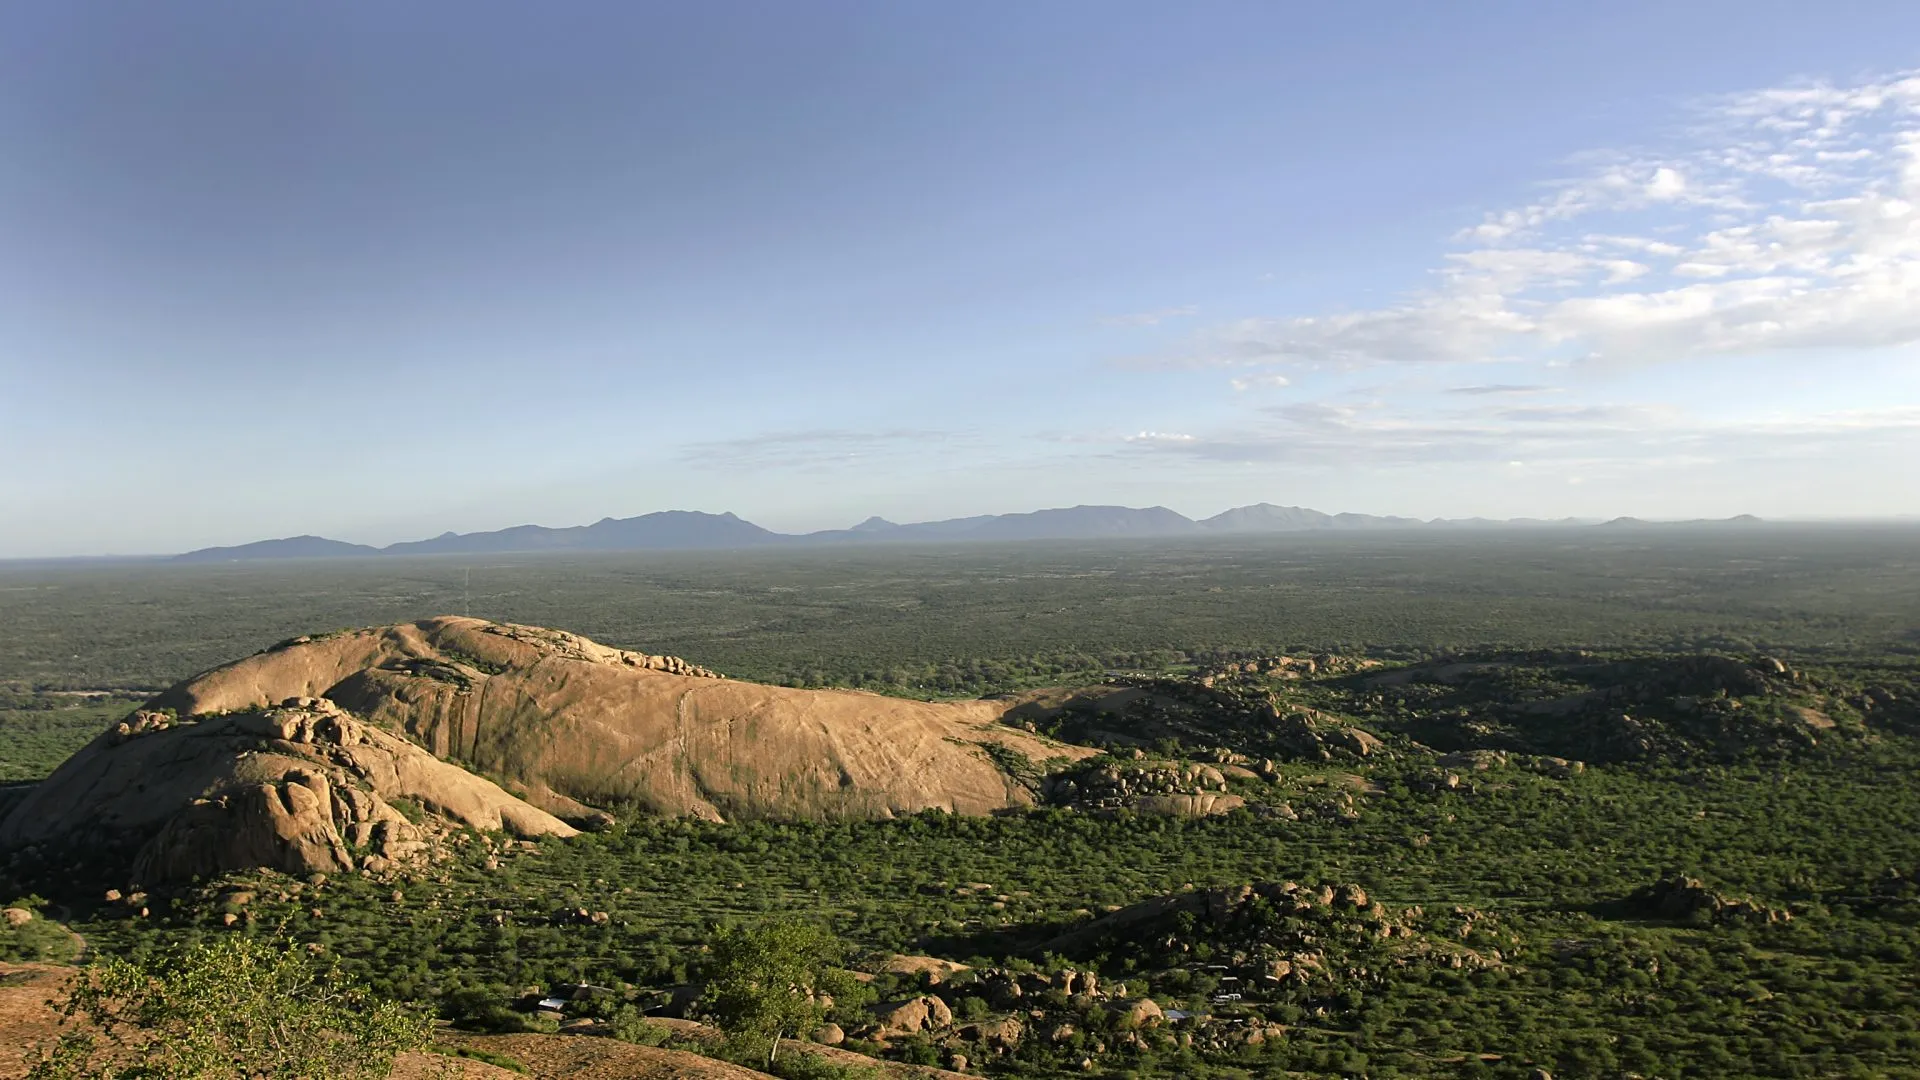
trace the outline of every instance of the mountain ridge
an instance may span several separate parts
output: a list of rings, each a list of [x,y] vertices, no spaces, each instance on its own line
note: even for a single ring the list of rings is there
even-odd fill
[[[735,550],[753,548],[925,542],[978,542],[1071,539],[1166,538],[1483,528],[1494,529],[1665,526],[1678,527],[1747,526],[1764,523],[1752,515],[1660,523],[1625,517],[1605,521],[1570,518],[1552,519],[1420,518],[1349,513],[1328,514],[1314,509],[1261,502],[1195,520],[1163,506],[1082,505],[900,524],[875,515],[852,527],[797,534],[777,533],[729,513],[669,509],[622,519],[606,517],[590,525],[551,527],[529,524],[472,533],[446,532],[431,538],[374,547],[310,535],[199,549],[172,557],[177,562],[218,562],[292,558],[368,557],[381,555],[669,550]]]

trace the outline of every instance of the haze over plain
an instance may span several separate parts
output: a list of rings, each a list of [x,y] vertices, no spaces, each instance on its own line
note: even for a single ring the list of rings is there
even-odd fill
[[[1920,513],[1920,364],[1920,77],[1920,10],[1889,2],[1760,9],[1747,4],[1432,7],[1077,4],[932,10],[865,4],[548,12],[438,3],[259,12],[190,3],[128,12],[29,2],[0,17],[0,193],[0,556],[172,551],[310,532],[370,544],[534,522],[560,526],[671,508],[728,511],[783,532],[1097,503],[1168,506],[1195,518],[1256,501],[1419,517],[1885,517]]]

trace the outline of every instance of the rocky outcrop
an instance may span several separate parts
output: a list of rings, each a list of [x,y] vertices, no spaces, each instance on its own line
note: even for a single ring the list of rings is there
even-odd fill
[[[937,986],[959,973],[971,970],[968,965],[954,961],[929,956],[895,955],[883,960],[873,967],[876,974],[895,974],[924,977],[928,986]]]
[[[1111,811],[1127,808],[1142,813],[1189,817],[1201,817],[1228,812],[1246,805],[1243,798],[1228,791],[1228,781],[1221,770],[1211,765],[1173,762],[1143,763],[1108,761],[1050,776],[1041,790],[1051,802],[1084,810]]]
[[[1304,759],[1324,761],[1373,757],[1384,749],[1383,741],[1372,733],[1331,715],[1308,709],[1286,709],[1276,704],[1270,707],[1273,735],[1287,752]]]
[[[1167,816],[1195,818],[1225,814],[1245,806],[1245,800],[1238,795],[1223,793],[1194,793],[1144,796],[1134,802],[1133,807],[1137,812]]]
[[[952,1026],[952,1013],[946,1002],[937,996],[925,995],[880,1008],[875,1036],[881,1039],[908,1036],[947,1029]]]
[[[1205,944],[1230,975],[1239,981],[1299,985],[1341,982],[1364,968],[1439,964],[1453,968],[1482,967],[1499,961],[1498,950],[1479,951],[1466,945],[1494,943],[1492,919],[1463,907],[1445,915],[1431,915],[1419,907],[1389,908],[1356,884],[1310,886],[1292,882],[1266,882],[1166,894],[1112,912],[1040,944],[1033,951],[1060,956],[1099,955],[1124,943],[1142,970],[1190,964],[1197,944]]]
[[[1625,899],[1626,908],[1636,913],[1661,919],[1702,922],[1710,924],[1745,923],[1767,924],[1791,920],[1791,913],[1746,899],[1729,897],[1711,890],[1701,880],[1685,876],[1676,876],[1664,879],[1636,890]]]
[[[152,884],[262,867],[298,875],[360,869],[379,871],[432,856],[438,834],[462,826],[523,836],[571,835],[573,828],[483,779],[432,757],[404,739],[363,723],[325,699],[292,698],[275,707],[183,719],[145,709],[84,747],[0,820],[0,849],[29,847],[131,852],[131,879]],[[418,808],[418,823],[394,806],[402,800]]]
[[[185,716],[258,708],[287,697],[328,698],[379,727],[404,734],[434,755],[504,780],[528,801],[576,821],[591,816],[590,805],[631,804],[662,813],[719,820],[754,817],[883,817],[930,808],[977,815],[1033,803],[1033,796],[1003,763],[1091,754],[1000,725],[1005,702],[927,703],[852,691],[812,691],[730,680],[681,660],[611,648],[563,631],[448,617],[289,641],[178,685],[153,702]]]

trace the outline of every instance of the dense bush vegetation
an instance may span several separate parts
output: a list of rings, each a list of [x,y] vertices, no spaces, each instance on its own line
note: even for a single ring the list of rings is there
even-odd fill
[[[1359,767],[1382,791],[1362,798],[1358,819],[1100,817],[1055,809],[988,819],[929,814],[888,822],[712,824],[648,819],[507,857],[496,870],[465,862],[442,879],[392,885],[341,877],[319,888],[275,880],[244,885],[256,898],[242,910],[219,902],[241,885],[220,887],[145,921],[104,906],[82,927],[98,945],[137,953],[162,941],[241,933],[313,941],[386,995],[437,1000],[452,1017],[496,1014],[526,987],[586,981],[667,990],[699,975],[702,951],[719,923],[797,913],[818,920],[860,950],[928,952],[982,964],[1060,963],[1036,949],[1104,908],[1197,887],[1264,881],[1355,883],[1388,905],[1481,912],[1506,934],[1502,963],[1477,971],[1415,965],[1385,979],[1262,1003],[1268,1018],[1290,1028],[1285,1041],[1220,1057],[1164,1049],[1103,1057],[1114,1070],[1195,1076],[1247,1055],[1240,1067],[1350,1073],[1361,1054],[1371,1076],[1474,1075],[1525,1060],[1565,1075],[1756,1076],[1897,1075],[1920,1059],[1920,996],[1911,974],[1920,955],[1920,913],[1909,876],[1920,863],[1920,795],[1907,780],[1920,766],[1920,742],[1893,735],[1805,760],[1686,769],[1660,764],[1610,766],[1562,780],[1511,767],[1476,773],[1473,793],[1416,791],[1389,765]],[[1696,924],[1621,910],[1621,900],[1678,871],[1793,914],[1778,924]],[[1206,992],[1145,945],[1084,956],[1111,980],[1150,979],[1161,999],[1204,1002]],[[1010,1075],[1046,1075],[1088,1048],[1036,1043],[995,1065]],[[588,926],[563,916],[579,908],[609,912],[607,923]],[[246,913],[234,930],[221,925],[231,910]]]
[[[1779,528],[1744,531],[1551,530],[1405,536],[1291,536],[1181,544],[1130,542],[862,548],[812,551],[400,558],[202,566],[158,564],[0,564],[0,683],[51,688],[154,687],[301,633],[458,613],[574,630],[612,645],[677,655],[739,677],[804,684],[859,685],[917,694],[974,693],[1111,667],[1150,666],[1235,652],[1376,652],[1409,656],[1470,646],[1568,646],[1727,651],[1915,650],[1920,619],[1920,531],[1913,528]]]
[[[1003,1053],[971,1048],[972,1069],[1002,1076],[1395,1076],[1920,1077],[1920,720],[1919,584],[1911,531],[1761,531],[1706,541],[1633,537],[1324,538],[1166,548],[1138,545],[498,560],[473,572],[475,614],[559,626],[748,676],[937,696],[1098,677],[1108,667],[1196,675],[1248,657],[1323,652],[1423,664],[1404,680],[1337,664],[1306,680],[1263,669],[1166,683],[1201,705],[1122,717],[1061,712],[1024,721],[1075,739],[1131,725],[1152,757],[1275,759],[1271,774],[1232,776],[1248,808],[1200,819],[1052,807],[985,819],[927,813],[892,821],[716,824],[625,816],[612,830],[489,855],[476,844],[437,871],[385,882],[349,875],[318,883],[263,876],[108,903],[100,886],[123,881],[19,870],[0,892],[53,895],[102,954],[140,958],[175,944],[241,938],[308,945],[384,995],[433,1003],[445,1018],[490,1031],[552,1027],[516,1007],[531,989],[586,982],[619,989],[603,1019],[639,1042],[665,1038],[640,1010],[691,1001],[723,928],[794,916],[830,930],[858,961],[896,952],[936,954],[999,972],[1097,971],[1104,983],[1212,1018],[1141,1029],[1110,1001],[1052,990],[1022,1000],[1033,1030]],[[12,681],[0,731],[79,734],[125,702],[77,707],[49,691],[153,685],[300,632],[460,610],[458,561],[421,560],[283,566],[7,569],[0,677]],[[1113,908],[1247,882],[1359,888],[1431,943],[1472,921],[1481,963],[1398,962],[1399,939],[1365,940],[1365,922],[1263,909],[1251,925],[1170,916],[1147,937],[1061,938]],[[1343,961],[1341,975],[1218,999],[1233,957],[1278,942]],[[1377,752],[1320,759],[1284,723],[1296,713],[1362,723],[1386,740]],[[0,738],[3,776],[43,775],[59,743]],[[1008,1013],[966,975],[944,987],[959,1026]],[[1681,877],[1750,918],[1648,900]],[[883,974],[870,989],[883,1002],[927,991],[923,979]],[[888,1041],[891,1056],[933,1062],[945,1051],[920,1035]],[[852,1032],[867,1019],[861,994],[826,1014]],[[1510,753],[1442,762],[1435,751],[1494,746]],[[1585,770],[1541,764],[1549,752],[1593,761]]]

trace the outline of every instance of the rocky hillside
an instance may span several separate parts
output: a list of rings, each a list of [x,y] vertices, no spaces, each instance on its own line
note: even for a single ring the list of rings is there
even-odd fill
[[[460,768],[439,760],[402,738],[357,721],[327,699],[292,698],[277,706],[180,718],[144,709],[97,738],[18,802],[0,823],[0,850],[39,861],[80,856],[126,856],[131,881],[158,884],[255,866],[303,875],[359,869],[378,871],[436,857],[440,835],[461,826],[527,837],[574,834],[572,826]]]
[[[446,617],[290,641],[184,682],[151,703],[187,717],[255,708],[291,697],[325,698],[378,727],[401,733],[440,758],[496,778],[534,804],[574,820],[593,817],[588,807],[625,805],[659,813],[723,820],[747,817],[838,816],[882,817],[934,807],[972,815],[1033,803],[1034,795],[1001,762],[1085,757],[1090,751],[1053,742],[997,723],[1007,705],[993,702],[927,703],[851,691],[810,691],[731,680],[681,660],[609,648],[563,631]]]

